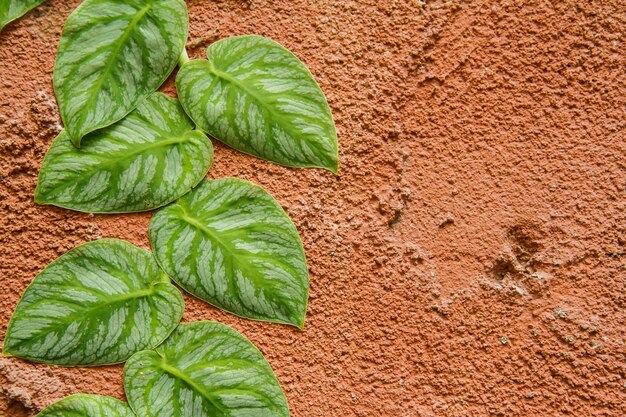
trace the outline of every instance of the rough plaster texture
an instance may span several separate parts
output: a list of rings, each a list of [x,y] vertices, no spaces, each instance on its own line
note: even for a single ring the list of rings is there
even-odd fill
[[[266,35],[286,45],[307,63],[327,94],[337,122],[340,146],[340,176],[321,171],[287,169],[236,152],[216,142],[215,162],[209,177],[243,177],[266,187],[288,211],[300,231],[310,264],[311,292],[305,331],[243,320],[188,297],[184,320],[209,319],[222,321],[245,333],[264,352],[283,386],[294,417],[439,416],[626,416],[626,194],[626,4],[623,0],[561,1],[296,0],[292,1],[190,0],[190,56],[201,57],[205,46],[220,37],[250,33]],[[0,339],[4,335],[11,312],[28,283],[46,264],[77,244],[101,237],[121,237],[148,249],[147,228],[151,214],[96,216],[36,205],[32,199],[38,169],[48,145],[61,128],[51,84],[53,61],[63,22],[79,1],[53,0],[6,28],[0,37]],[[123,397],[120,366],[89,368],[60,368],[3,357],[0,361],[0,416],[29,416],[63,396],[80,391]],[[175,92],[170,78],[164,91]]]

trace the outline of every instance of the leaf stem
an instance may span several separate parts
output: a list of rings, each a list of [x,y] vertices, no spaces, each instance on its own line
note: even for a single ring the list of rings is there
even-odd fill
[[[179,58],[178,65],[180,67],[181,67],[186,63],[190,61],[190,59],[185,48],[183,48],[183,50]]]

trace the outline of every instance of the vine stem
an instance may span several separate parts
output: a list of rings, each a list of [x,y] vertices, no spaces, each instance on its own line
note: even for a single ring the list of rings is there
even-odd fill
[[[178,66],[181,67],[186,63],[190,61],[190,59],[185,48],[183,48],[183,50],[179,58],[178,62]]]

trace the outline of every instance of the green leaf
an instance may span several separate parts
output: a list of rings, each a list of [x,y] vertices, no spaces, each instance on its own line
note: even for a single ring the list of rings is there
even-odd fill
[[[159,93],[153,93],[138,108],[116,124],[85,137],[82,148],[74,148],[64,130],[54,141],[45,158],[40,171],[34,200],[40,204],[49,204],[80,211],[104,213],[141,211],[155,208],[168,203],[185,194],[205,176],[213,160],[213,149],[210,140],[201,132],[192,130],[193,126],[176,100]]]
[[[338,163],[336,130],[328,104],[320,88],[307,68],[296,56],[274,41],[258,36],[239,36],[221,40],[211,45],[207,51],[208,60],[192,60],[183,65],[177,76],[176,83],[182,105],[195,123],[204,131],[235,149],[290,167],[321,167],[336,173]]]
[[[149,233],[155,257],[161,266],[183,289],[215,306],[246,318],[303,326],[306,310],[309,283],[307,266],[301,242],[295,227],[279,204],[263,189],[246,181],[228,178],[217,180],[206,180],[175,203],[160,210],[155,214],[150,224]]]
[[[21,17],[29,11],[43,3],[45,0],[0,0],[0,32],[6,24]]]
[[[124,368],[124,385],[127,398],[132,408],[139,417],[188,417],[192,416],[231,417],[289,417],[289,412],[285,397],[271,368],[259,350],[245,337],[233,329],[220,323],[206,321],[181,324],[165,342],[154,351],[138,352],[129,359]]]
[[[184,307],[182,296],[159,269],[151,253],[123,241],[112,239],[103,239],[82,245],[69,251],[46,267],[29,286],[18,304],[9,324],[4,345],[4,354],[46,363],[71,366],[78,365],[99,365],[123,362],[135,352],[155,347],[165,339],[180,321]]]
[[[128,404],[114,398],[106,396],[90,394],[75,394],[64,398],[57,402],[52,404],[39,413],[34,417],[135,417],[135,416]]]
[[[88,133],[107,126],[119,120],[135,108],[142,99],[159,88],[175,67],[186,42],[188,23],[186,6],[184,0],[85,0],[69,17],[63,30],[54,67],[54,88],[62,119],[68,134],[75,145],[79,147],[82,137]]]

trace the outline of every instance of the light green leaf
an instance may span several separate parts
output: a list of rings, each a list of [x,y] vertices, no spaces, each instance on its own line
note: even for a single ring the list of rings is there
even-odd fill
[[[123,362],[135,352],[154,347],[163,341],[177,325],[182,316],[184,306],[181,294],[159,269],[151,253],[124,241],[112,239],[102,239],[82,245],[71,250],[50,264],[38,275],[27,289],[19,302],[8,326],[3,354],[46,363],[61,365],[99,365]]]
[[[91,394],[75,394],[64,398],[57,402],[52,404],[36,415],[35,417],[135,417],[135,416],[128,404],[111,397]]]
[[[44,0],[0,0],[0,32],[4,27],[4,26],[10,22],[19,18],[31,10],[44,2]]]
[[[289,412],[285,397],[271,368],[259,350],[245,337],[233,329],[220,323],[206,321],[181,324],[165,342],[154,351],[138,352],[129,359],[124,368],[124,387],[130,405],[139,417],[198,417],[202,416],[221,417],[289,417]]]
[[[68,134],[74,144],[79,147],[82,137],[88,133],[107,126],[119,120],[135,108],[142,99],[159,88],[174,68],[185,45],[188,27],[188,19],[185,1],[178,0],[85,0],[69,17],[63,30],[54,67],[54,88],[62,119]]]
[[[336,173],[338,161],[336,131],[331,112],[323,93],[306,66],[288,50],[270,39],[250,35],[224,39],[213,44],[207,50],[208,60],[192,60],[183,65],[177,76],[176,83],[181,103],[194,122],[207,133],[236,149],[289,167],[321,167]]]
[[[152,209],[168,203],[185,194],[205,176],[213,160],[213,149],[210,140],[201,132],[192,130],[193,126],[176,100],[159,93],[154,93],[141,103],[138,108],[116,124],[85,137],[82,148],[74,148],[64,130],[54,141],[45,158],[40,171],[34,200],[40,204],[49,204],[80,211],[103,213],[140,211]]]
[[[301,242],[295,227],[279,204],[263,189],[246,181],[228,178],[217,180],[204,180],[196,188],[173,204],[158,211],[151,221],[149,232],[154,253],[160,265],[183,289],[215,306],[246,318],[303,326],[307,303],[309,282],[306,262]]]

